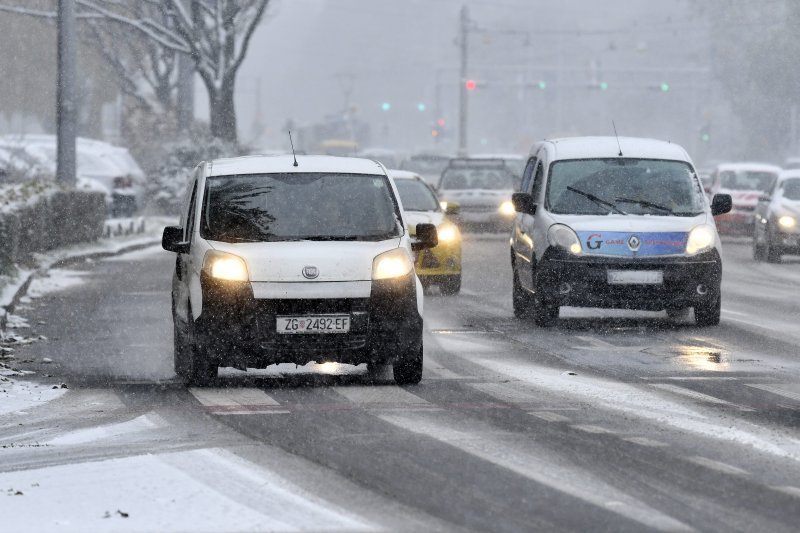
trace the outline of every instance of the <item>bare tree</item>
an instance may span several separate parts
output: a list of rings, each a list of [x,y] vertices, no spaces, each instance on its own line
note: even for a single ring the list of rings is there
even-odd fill
[[[131,0],[123,3],[118,0],[75,0],[79,8],[79,18],[89,20],[95,25],[103,25],[105,30],[113,34],[113,29],[133,31],[164,50],[189,54],[194,61],[196,70],[208,91],[210,115],[210,128],[213,136],[232,142],[237,142],[237,126],[234,102],[236,75],[247,53],[252,36],[263,17],[270,0]],[[53,12],[0,4],[0,10],[41,17],[53,17]]]

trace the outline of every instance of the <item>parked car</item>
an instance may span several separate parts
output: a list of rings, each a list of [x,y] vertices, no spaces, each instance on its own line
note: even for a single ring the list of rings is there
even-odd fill
[[[731,196],[718,193],[709,205],[687,152],[676,144],[648,139],[603,137],[579,137],[544,141],[533,146],[519,192],[512,197],[517,212],[511,236],[511,257],[514,313],[518,318],[532,314],[537,326],[553,326],[563,306],[665,310],[672,316],[680,315],[691,306],[698,325],[708,326],[720,323],[722,249],[713,218],[731,209]]]
[[[733,209],[728,213],[715,217],[716,225],[720,234],[729,235],[752,235],[755,208],[761,195],[772,189],[782,168],[773,165],[760,163],[725,163],[717,165],[711,175],[710,184],[708,188],[710,196],[721,193],[731,195],[733,202]]]
[[[436,190],[443,202],[454,202],[460,205],[458,223],[466,228],[481,231],[502,231],[508,229],[515,214],[511,200],[511,196],[518,186],[518,180],[513,172],[502,159],[453,158],[442,174]]]
[[[178,255],[172,286],[176,373],[188,382],[201,385],[214,380],[219,366],[263,368],[271,364],[320,362],[367,363],[372,370],[391,363],[397,384],[418,384],[423,374],[423,290],[414,268],[412,252],[433,247],[437,244],[436,226],[419,222],[413,244],[408,231],[406,214],[401,210],[397,190],[381,164],[369,160],[326,156],[251,156],[202,162],[193,174],[179,226],[164,228],[162,247]]]
[[[416,225],[422,223],[428,223],[437,226],[439,244],[434,248],[417,253],[415,260],[415,269],[423,287],[438,286],[442,295],[454,295],[460,292],[462,275],[461,260],[462,255],[461,234],[457,226],[447,217],[459,214],[459,205],[452,203],[443,208],[432,187],[420,176],[412,172],[400,170],[389,170],[389,175],[394,181],[407,217],[409,231],[412,236],[416,235]]]
[[[775,263],[780,262],[783,254],[796,254],[800,253],[800,192],[800,169],[782,172],[775,184],[769,192],[762,195],[756,208],[753,238],[753,256],[755,260]]]

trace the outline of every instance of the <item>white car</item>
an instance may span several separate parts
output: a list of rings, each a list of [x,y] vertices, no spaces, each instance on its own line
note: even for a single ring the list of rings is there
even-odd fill
[[[296,161],[290,156],[251,156],[205,162],[197,167],[188,189],[179,226],[164,228],[162,247],[178,254],[172,291],[175,338],[175,372],[189,383],[206,384],[215,377],[219,366],[262,368],[275,363],[339,362],[356,364],[367,363],[373,369],[391,363],[397,384],[417,384],[422,377],[423,289],[414,269],[412,251],[437,245],[436,226],[418,223],[413,245],[396,188],[380,163],[362,159],[324,156],[298,156]]]
[[[753,255],[755,260],[776,263],[780,262],[782,254],[800,254],[800,196],[800,169],[782,171],[773,189],[762,195],[756,208],[753,241]]]
[[[687,152],[677,144],[648,139],[603,137],[581,137],[543,141],[532,148],[519,193],[512,198],[517,212],[511,236],[511,260],[513,276],[513,306],[516,317],[532,315],[538,326],[554,325],[561,306],[666,310],[670,316],[680,316],[686,308],[693,307],[696,324],[706,326],[719,324],[721,299],[721,243],[712,217],[731,210],[731,196],[718,193],[709,204]]]

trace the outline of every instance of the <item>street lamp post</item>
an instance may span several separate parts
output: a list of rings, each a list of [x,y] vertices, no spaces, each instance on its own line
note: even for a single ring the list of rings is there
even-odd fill
[[[74,0],[58,0],[58,35],[57,39],[58,51],[57,113],[57,162],[56,177],[58,182],[69,187],[74,186],[76,179],[76,146],[77,124],[77,106],[75,85],[76,79],[76,52],[75,7]]]

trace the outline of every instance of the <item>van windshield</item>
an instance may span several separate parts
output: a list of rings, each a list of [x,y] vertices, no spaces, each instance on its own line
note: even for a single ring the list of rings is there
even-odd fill
[[[758,191],[765,192],[769,191],[774,184],[777,178],[777,174],[772,172],[760,171],[737,171],[728,170],[720,172],[720,188],[730,190]]]
[[[207,179],[200,232],[205,239],[229,242],[248,242],[302,240],[354,240],[377,241],[401,236],[403,231],[399,212],[387,177],[378,175],[365,175],[310,173],[287,173],[281,174],[237,175],[211,177]]]
[[[552,163],[547,187],[546,208],[553,213],[564,214],[599,215],[613,213],[632,215],[696,216],[702,213],[704,208],[704,197],[700,183],[690,165],[680,161],[621,158],[604,158],[600,159],[570,160]]]

